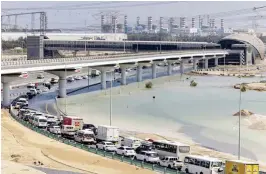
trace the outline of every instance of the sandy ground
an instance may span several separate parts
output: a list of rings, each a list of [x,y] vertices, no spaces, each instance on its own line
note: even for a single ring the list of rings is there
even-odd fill
[[[228,159],[237,159],[237,157],[233,155],[226,153],[216,151],[213,149],[209,149],[201,146],[201,145],[194,142],[187,136],[181,133],[176,132],[174,138],[171,135],[165,136],[160,135],[151,133],[151,131],[142,128],[146,130],[141,131],[129,130],[121,130],[121,136],[134,136],[143,139],[147,138],[156,139],[163,139],[172,140],[188,144],[191,146],[192,154],[203,155],[207,155],[225,160]],[[125,86],[119,86],[112,89],[113,96],[116,95],[122,96],[125,95],[130,95],[134,93],[142,91],[149,90],[145,88],[145,83],[152,80],[153,86],[153,88],[161,88],[165,85],[168,86],[172,82],[180,82],[190,76],[184,75],[181,79],[180,75],[175,75],[171,76],[167,76],[158,78],[151,80],[146,80],[138,83],[132,83]],[[65,104],[70,105],[82,105],[87,99],[91,95],[93,95],[89,93],[79,95],[71,96],[68,100],[60,99],[58,101],[58,107],[63,110]],[[108,97],[110,89],[108,89],[100,92],[95,92],[95,97]],[[260,168],[266,170],[266,164],[262,163],[260,164]],[[252,161],[252,160],[241,157],[241,159],[248,161]],[[254,120],[250,125],[257,124]],[[80,102],[74,102],[78,100]]]
[[[41,166],[43,167],[55,169],[69,171],[84,173],[120,174],[124,173],[133,174],[144,174],[155,173],[148,170],[137,168],[128,164],[106,158],[90,153],[84,151],[64,144],[48,138],[33,131],[26,128],[14,120],[10,117],[8,112],[2,109],[2,125],[1,123],[2,133],[1,137],[2,139],[2,160],[9,161],[18,162],[11,165],[7,164],[5,170],[15,172],[19,167],[19,165],[16,169],[12,167],[18,163],[25,165],[33,166],[35,162],[39,161],[44,164]],[[31,174],[29,171],[27,173]]]
[[[45,173],[35,169],[31,167],[25,166],[25,165],[10,161],[2,160],[1,163],[1,173],[4,174],[45,174]]]
[[[249,83],[244,85],[248,90],[266,91],[266,83]],[[240,85],[238,84],[233,86],[235,87],[233,88],[239,89],[240,87]]]
[[[266,65],[262,64],[263,65],[250,65],[249,67],[243,66],[241,67],[243,68],[239,68],[239,66],[226,65],[225,67],[221,65],[219,66],[207,69],[201,69],[194,71],[193,71],[189,74],[202,75],[214,75],[221,76],[219,75],[226,76],[239,76],[240,73],[243,76],[257,76],[262,74],[260,73],[266,72]],[[260,68],[258,71],[257,67],[261,67]]]

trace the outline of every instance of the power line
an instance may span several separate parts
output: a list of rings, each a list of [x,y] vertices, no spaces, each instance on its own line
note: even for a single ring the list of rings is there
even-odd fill
[[[64,10],[81,10],[96,9],[103,9],[116,8],[125,7],[123,8],[130,7],[148,6],[158,5],[162,5],[169,4],[179,3],[178,1],[172,2],[172,1],[170,2],[159,2],[149,3],[151,2],[146,3],[130,4],[125,4],[123,5],[120,3],[127,3],[125,2],[102,2],[98,4],[84,5],[77,5],[76,7],[72,5],[73,6],[56,7],[52,7],[46,8],[48,7],[38,8],[22,8],[6,9],[2,9],[5,10],[33,10],[40,9],[44,10],[44,9],[48,11],[55,10],[59,11]],[[111,6],[106,6],[108,4],[112,3],[110,4],[119,3],[122,5]],[[102,4],[105,6],[100,6],[98,6]]]
[[[84,4],[68,5],[55,6],[45,7],[40,7],[24,8],[4,8],[1,10],[11,11],[15,11],[30,10],[57,10],[59,7],[59,9],[62,8],[77,7],[92,6],[104,4],[106,5],[107,4],[120,3],[122,2],[100,2],[96,3],[92,3],[88,4],[89,3]]]
[[[244,9],[234,10],[222,12],[212,13],[204,14],[200,14],[196,16],[192,16],[190,17],[195,17],[200,16],[205,17],[209,16],[213,18],[216,17],[216,18],[219,17],[223,17],[227,16],[238,15],[252,13],[255,11],[253,10],[266,10],[266,6],[261,6],[259,7],[248,8]]]

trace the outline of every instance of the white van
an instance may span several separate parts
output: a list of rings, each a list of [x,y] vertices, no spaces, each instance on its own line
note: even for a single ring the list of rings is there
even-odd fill
[[[43,116],[36,116],[35,118],[34,116],[33,124],[38,127],[41,128],[46,128],[47,126],[47,118]]]
[[[131,147],[135,149],[141,145],[142,140],[134,137],[126,137],[121,141],[121,145]]]
[[[25,98],[20,98],[16,101],[19,102],[20,102],[24,104],[24,106],[28,106],[28,100]]]
[[[96,143],[95,138],[95,136],[93,131],[89,129],[84,129],[86,130],[80,130],[76,132],[74,136],[74,140],[77,142],[83,143],[87,143],[91,144]]]
[[[58,120],[57,116],[46,114],[45,116],[47,119],[47,123],[48,125],[52,124],[56,124],[58,121]]]
[[[222,174],[223,172],[223,164],[222,160],[215,158],[214,158],[207,156],[191,155],[187,155],[184,159],[184,164],[182,168],[182,171],[193,174],[203,174],[207,173],[218,174]]]

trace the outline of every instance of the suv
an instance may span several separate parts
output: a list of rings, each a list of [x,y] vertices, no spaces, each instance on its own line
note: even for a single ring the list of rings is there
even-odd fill
[[[159,161],[159,157],[157,153],[158,152],[150,151],[143,151],[138,154],[136,154],[136,159],[139,160],[146,162],[154,163],[158,163]]]
[[[165,167],[176,169],[179,169],[179,171],[182,167],[182,162],[177,160],[179,159],[176,157],[164,157],[159,161],[159,165]]]
[[[93,134],[97,135],[97,128],[92,124],[83,124],[83,126],[82,130],[89,129],[90,129],[95,133]]]
[[[135,152],[136,150],[136,153],[140,153],[142,151],[152,151],[153,150],[152,143],[153,142],[145,141],[143,142],[142,142],[140,146],[136,148]]]
[[[43,79],[44,77],[45,76],[41,73],[37,75],[37,79]]]

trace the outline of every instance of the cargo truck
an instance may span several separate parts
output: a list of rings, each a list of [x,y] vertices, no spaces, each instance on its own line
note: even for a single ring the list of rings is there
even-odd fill
[[[113,126],[109,126],[102,125],[98,126],[96,138],[97,142],[106,141],[116,143],[119,141],[119,128]]]
[[[73,139],[76,132],[76,131],[81,130],[82,130],[83,126],[83,120],[82,118],[69,116],[64,116],[62,121],[61,134],[64,137],[72,138]]]
[[[248,162],[240,160],[227,160],[225,166],[225,174],[259,174],[259,164],[254,162]]]

